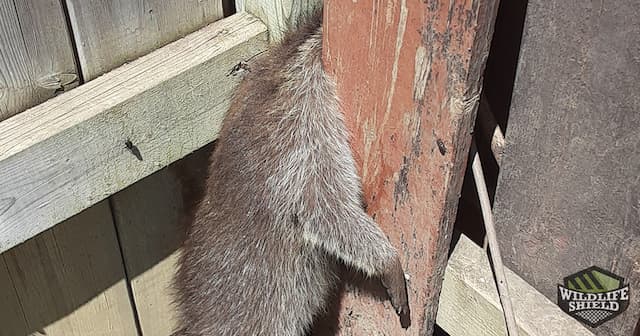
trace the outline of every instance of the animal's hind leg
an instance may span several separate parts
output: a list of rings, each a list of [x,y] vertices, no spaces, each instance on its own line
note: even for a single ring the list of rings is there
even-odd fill
[[[304,222],[305,238],[311,243],[327,251],[340,259],[348,265],[363,272],[369,276],[376,276],[380,278],[388,293],[392,304],[399,316],[402,326],[407,329],[410,325],[410,312],[404,272],[398,254],[384,234],[376,224],[364,211],[355,200],[351,205],[341,200],[333,203],[327,199],[321,203],[335,206],[318,212],[323,216],[315,216]]]

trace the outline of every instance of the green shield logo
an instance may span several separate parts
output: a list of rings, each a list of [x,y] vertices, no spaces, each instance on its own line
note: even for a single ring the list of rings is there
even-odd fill
[[[595,266],[593,266],[564,278],[563,285],[558,285],[558,304],[561,309],[578,320],[594,328],[617,316],[626,310],[629,304],[629,286],[624,284],[624,278]]]

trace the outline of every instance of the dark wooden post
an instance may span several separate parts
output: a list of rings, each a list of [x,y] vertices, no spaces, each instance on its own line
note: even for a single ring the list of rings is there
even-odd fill
[[[417,335],[431,335],[434,325],[440,289],[470,141],[472,127],[481,86],[481,80],[489,45],[497,4],[496,0],[408,1],[356,1],[328,0],[325,4],[324,46],[325,62],[329,70],[336,77],[339,93],[352,137],[352,144],[363,180],[368,211],[381,226],[401,253],[404,266],[410,276],[409,292],[414,324],[406,334]],[[340,321],[341,335],[402,335],[398,320],[390,306],[384,307],[373,300],[350,293],[343,302]]]

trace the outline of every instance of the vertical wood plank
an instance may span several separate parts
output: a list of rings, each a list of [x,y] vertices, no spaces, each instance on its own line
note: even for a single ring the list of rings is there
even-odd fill
[[[0,297],[9,298],[0,305],[0,335],[18,335],[43,334],[50,336],[119,335],[133,335],[137,333],[127,290],[119,249],[106,202],[102,202],[3,254],[1,258],[0,267],[7,267],[0,277]]]
[[[319,8],[322,7],[322,0],[272,0],[268,1],[260,0],[236,0],[236,7],[240,10],[245,10],[259,18],[266,24],[269,30],[270,41],[275,42],[280,41],[283,37],[285,32],[297,25],[299,19]]]
[[[137,333],[124,278],[124,270],[114,233],[108,206],[102,205],[92,208],[61,224],[57,227],[0,256],[2,267],[7,270],[0,277],[0,288],[2,300],[0,319],[0,335],[46,334],[51,335],[129,335]],[[71,40],[61,2],[55,0],[31,1],[1,0],[0,5],[0,97],[0,121],[48,99],[59,92],[74,88],[79,82],[71,44]]]
[[[93,0],[64,0],[67,2],[82,71],[85,80],[90,80],[128,61],[135,59],[223,17],[222,0],[151,0],[129,1]]]
[[[175,323],[170,286],[175,270],[175,261],[177,250],[182,241],[180,234],[179,219],[180,192],[176,188],[178,182],[164,170],[147,178],[111,197],[111,204],[118,228],[118,233],[141,330],[146,335],[170,335]],[[79,0],[67,0],[69,10],[83,75],[85,80],[90,80],[128,61],[132,60],[198,29],[223,17],[222,0],[145,0],[141,1]]]
[[[184,231],[180,224],[182,205],[180,198],[181,191],[175,177],[166,168],[138,182],[112,197],[112,205],[122,247],[125,263],[127,269],[143,335],[170,335],[176,325],[175,308],[172,303],[172,282],[180,247],[183,241]]]
[[[21,335],[27,334],[28,327],[25,315],[21,304],[17,294],[6,263],[3,255],[0,255],[0,302],[3,302],[0,306],[0,323],[2,324],[2,328],[0,328],[0,336]]]
[[[563,278],[592,266],[597,266],[624,278],[630,287],[629,306],[625,312],[591,331],[595,334],[604,336],[631,335],[640,315],[640,131],[640,100],[637,95],[640,90],[640,3],[634,0],[617,1],[615,5],[605,2],[570,2],[553,0],[549,1],[529,1],[506,138],[507,144],[502,161],[494,208],[498,236],[507,266],[518,274],[552,301],[557,302],[557,284],[562,284]]]
[[[194,204],[184,204],[181,195],[190,200],[201,199],[209,157],[215,145],[209,144],[155,174],[151,175],[112,197],[112,205],[120,236],[123,253],[138,313],[141,328],[144,335],[170,335],[177,324],[177,316],[173,301],[172,288],[177,259],[180,253],[186,229],[183,225],[185,213],[191,213],[190,209]]]
[[[404,334],[401,330],[397,317],[389,305],[382,305],[358,291],[351,292],[342,303],[341,335],[403,334],[432,335],[439,294],[471,136],[471,132],[481,86],[481,74],[486,60],[497,4],[494,0],[473,1],[463,0],[441,1],[351,1],[329,0],[325,3],[324,34],[324,52],[326,67],[335,75],[348,127],[352,134],[351,142],[362,177],[368,211],[380,225],[400,252],[405,269],[410,275],[409,290],[413,321],[412,327]]]
[[[57,91],[69,89],[77,85],[77,75],[71,43],[70,36],[67,30],[64,13],[58,0],[27,1],[11,0],[0,0],[0,120],[5,119],[54,96]]]

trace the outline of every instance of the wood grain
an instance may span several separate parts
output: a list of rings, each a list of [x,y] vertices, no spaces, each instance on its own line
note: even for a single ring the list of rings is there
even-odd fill
[[[178,227],[176,204],[180,204],[180,193],[173,188],[175,183],[163,170],[110,197],[110,205],[118,227],[117,231],[142,333],[146,335],[170,335],[174,321],[169,284],[174,272],[172,252],[176,251],[181,241],[175,231]],[[223,14],[223,1],[217,0],[194,1],[166,0],[153,0],[118,2],[103,0],[69,0],[71,21],[73,25],[84,77],[88,81],[124,63],[135,59],[151,51],[221,18]]]
[[[341,335],[430,335],[433,330],[438,299],[470,141],[470,136],[481,87],[481,77],[487,54],[498,1],[378,1],[374,2],[329,0],[325,3],[324,36],[324,54],[327,67],[336,77],[339,93],[352,137],[352,145],[363,181],[368,212],[374,217],[400,252],[404,268],[410,274],[409,291],[413,322],[408,331],[403,332],[394,311],[387,302],[383,305],[359,291],[354,291],[342,302]]]
[[[220,21],[86,84],[0,123],[0,211],[0,253],[92,205],[215,139],[238,78],[231,73],[232,68],[241,61],[249,59],[266,48],[266,27],[254,17],[244,12]]]
[[[176,268],[177,259],[184,235],[184,230],[180,224],[181,206],[181,191],[174,176],[166,168],[141,180],[112,197],[111,202],[127,272],[143,335],[170,335],[176,325],[175,309],[171,287]]]
[[[323,0],[273,0],[269,1],[257,0],[236,0],[236,5],[237,9],[246,11],[260,18],[268,27],[270,39],[272,43],[280,41],[288,30],[297,27],[298,21],[322,6]]]
[[[618,1],[615,6],[608,3],[554,1],[529,1],[506,138],[507,144],[503,155],[494,208],[498,233],[506,265],[553,301],[557,300],[557,284],[562,284],[563,278],[592,266],[597,266],[625,278],[631,287],[629,305],[625,312],[593,330],[596,335],[631,335],[640,315],[640,138],[640,98],[640,60],[637,55],[640,50],[640,3],[632,0]]]
[[[122,64],[133,60],[199,29],[223,17],[222,0],[189,0],[183,1],[165,0],[117,1],[105,0],[66,0],[83,76],[86,82]]]
[[[25,314],[20,302],[19,298],[10,275],[9,270],[5,261],[4,255],[0,255],[0,300],[3,304],[0,307],[0,322],[3,326],[0,332],[1,336],[19,335],[21,334],[25,335],[28,334],[28,327]]]
[[[0,256],[0,269],[5,268],[0,277],[0,297],[10,299],[0,304],[0,336],[24,335],[73,336],[96,335],[133,335],[137,333],[116,237],[106,201],[102,202]]]
[[[77,86],[77,73],[69,34],[66,27],[65,18],[60,2],[56,0],[26,1],[11,0],[0,0],[0,121],[38,104],[52,97],[59,91],[64,91]]]
[[[26,243],[1,255],[0,260],[2,271],[0,282],[1,300],[0,335],[129,335],[137,333],[124,278],[124,271],[108,206],[100,204],[84,212]],[[76,86],[79,82],[70,39],[60,1],[0,1],[0,105],[0,120],[22,111]],[[13,202],[5,200],[0,205],[5,207]]]
[[[504,317],[491,267],[485,251],[462,234],[456,245],[447,265],[438,306],[437,324],[451,336],[507,336]],[[554,303],[510,270],[506,269],[507,280],[512,299],[519,335],[528,336],[594,336],[589,330],[564,312]]]

